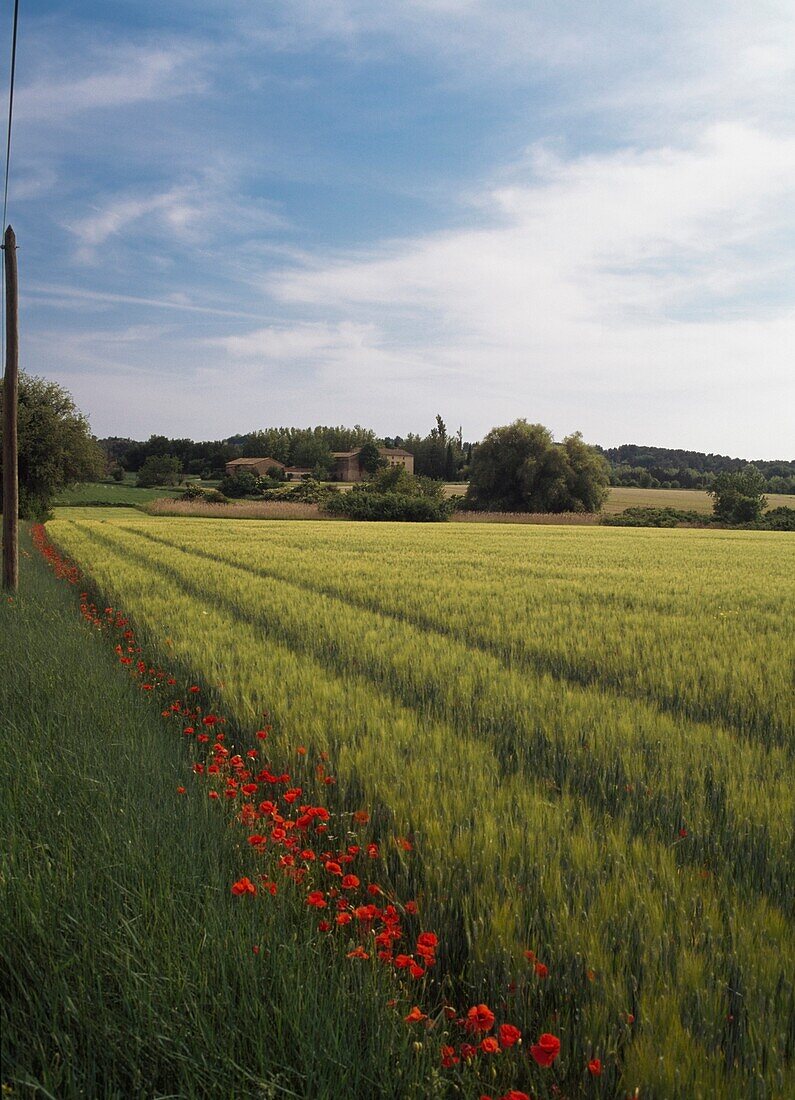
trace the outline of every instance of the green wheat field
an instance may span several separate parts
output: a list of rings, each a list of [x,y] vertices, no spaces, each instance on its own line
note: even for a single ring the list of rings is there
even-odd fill
[[[743,531],[231,521],[155,518],[119,511],[100,521],[86,511],[64,512],[46,531],[107,603],[128,615],[148,651],[213,689],[239,729],[255,730],[267,712],[273,759],[294,760],[297,747],[330,763],[338,812],[369,807],[375,831],[409,837],[415,859],[388,864],[382,873],[419,900],[425,926],[438,933],[444,997],[504,1006],[525,1033],[550,1031],[561,1038],[561,1057],[554,1071],[522,1072],[514,1083],[536,1097],[784,1098],[795,1094],[795,944],[793,916],[793,821],[795,545],[786,534]],[[364,1080],[324,1067],[318,1049],[287,1087],[250,1093],[241,1083],[217,1095],[490,1096],[482,1078],[447,1077],[420,1055],[410,1074],[390,1077],[403,1032],[388,1021],[361,1040]],[[351,989],[321,981],[311,968],[301,976],[304,1016],[346,1013]],[[354,1016],[384,995],[377,975],[359,991]],[[344,1062],[345,1032],[316,1039]],[[295,950],[294,933],[271,923],[270,933]],[[101,754],[105,734],[88,725],[84,735]],[[177,812],[161,800],[151,810],[154,820]],[[583,1068],[598,1053],[604,1071],[594,1077]],[[331,963],[333,974],[352,964],[342,956]],[[262,1081],[267,1054],[253,1056]]]

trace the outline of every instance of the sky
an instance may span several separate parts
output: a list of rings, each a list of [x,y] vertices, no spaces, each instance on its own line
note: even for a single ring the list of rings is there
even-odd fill
[[[576,430],[603,447],[632,442],[770,459],[795,457],[795,7],[790,0],[444,0],[130,0],[117,2],[22,0],[9,217],[19,238],[21,366],[69,388],[97,435],[221,437],[270,425],[364,424],[384,436],[429,431],[438,412],[469,441],[519,417],[548,425],[558,439]],[[2,57],[9,53],[12,1],[2,0]]]

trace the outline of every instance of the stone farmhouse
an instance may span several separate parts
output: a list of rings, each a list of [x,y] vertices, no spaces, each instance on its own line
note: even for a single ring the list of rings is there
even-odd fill
[[[283,473],[288,480],[311,474],[311,469],[302,467],[290,467],[279,461],[268,457],[251,457],[232,459],[225,464],[226,475],[231,476],[243,471],[250,472],[258,476],[267,476],[268,471],[275,468]],[[331,476],[333,480],[345,482],[360,482],[366,476],[360,465],[361,448],[349,451],[332,453],[333,465]],[[398,448],[379,448],[380,455],[392,466],[401,465],[412,475],[414,471],[414,456],[408,451]]]
[[[240,472],[249,472],[259,476],[266,476],[269,470],[274,469],[281,471],[287,471],[285,464],[269,457],[254,457],[250,458],[240,458],[231,460],[225,464],[226,474],[231,477]]]
[[[360,465],[361,448],[345,452],[331,452],[334,463],[332,474],[332,479],[344,482],[358,482],[363,480],[366,476]],[[408,451],[398,448],[387,448],[379,447],[379,453],[387,462],[391,466],[399,465],[404,467],[410,475],[414,473],[414,456]]]

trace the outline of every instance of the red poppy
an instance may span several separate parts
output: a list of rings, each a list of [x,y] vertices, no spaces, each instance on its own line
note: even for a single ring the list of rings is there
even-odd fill
[[[505,1048],[513,1047],[521,1038],[521,1030],[514,1026],[509,1024],[501,1024],[498,1030],[500,1044]]]
[[[425,1015],[418,1006],[414,1006],[411,1010],[408,1015],[404,1018],[406,1022],[411,1023],[420,1022],[428,1018],[426,1013]]]
[[[257,891],[256,887],[252,881],[247,877],[243,877],[233,884],[231,888],[232,895],[240,896],[248,893],[254,895]]]
[[[347,954],[347,958],[368,959],[369,955],[362,946],[357,946],[356,948]]]
[[[187,789],[183,786],[181,786],[177,788],[177,793],[180,794],[185,794]]]
[[[532,1056],[539,1065],[545,1068],[551,1066],[558,1056],[560,1052],[561,1044],[559,1039],[555,1036],[549,1033],[544,1033],[540,1037],[537,1043],[531,1046],[531,1052]]]
[[[306,904],[312,907],[319,908],[326,908],[327,903],[322,892],[320,891],[312,891],[307,897]]]
[[[544,964],[540,962],[535,962],[534,966],[534,970],[536,974],[539,978],[543,979],[547,977],[549,972],[548,967]]]
[[[494,1054],[499,1052],[499,1044],[496,1038],[492,1036],[489,1036],[481,1041],[480,1048],[483,1053],[490,1054]]]
[[[356,875],[348,874],[343,877],[340,884],[342,888],[348,890],[357,889],[360,885],[360,880]]]
[[[602,1064],[599,1058],[594,1058],[588,1062],[588,1071],[594,1076],[600,1076],[602,1072]]]
[[[480,1031],[485,1032],[489,1031],[493,1026],[495,1022],[495,1016],[485,1004],[480,1004],[469,1009],[466,1017],[465,1026],[467,1030],[474,1032]]]

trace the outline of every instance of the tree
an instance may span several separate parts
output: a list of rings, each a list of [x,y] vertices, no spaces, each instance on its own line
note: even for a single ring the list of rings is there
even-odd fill
[[[387,464],[385,459],[381,455],[378,447],[376,443],[372,441],[368,441],[361,447],[358,458],[360,469],[371,476],[375,475],[378,470]]]
[[[177,484],[181,478],[182,472],[182,465],[178,457],[167,454],[159,455],[153,455],[148,456],[139,470],[136,483],[140,487],[148,487],[172,485]]]
[[[540,424],[530,424],[523,419],[506,426],[493,429],[473,452],[467,501],[473,508],[528,512],[594,512],[600,510],[608,492],[609,465],[596,450],[583,442],[580,433],[569,436],[560,444],[555,443],[549,430]]]
[[[753,465],[749,465],[738,471],[718,473],[708,493],[713,497],[713,512],[715,517],[723,522],[736,523],[752,522],[759,519],[767,504],[767,499],[764,495],[765,479],[761,472]]]
[[[25,519],[44,519],[53,500],[61,489],[80,482],[96,480],[103,475],[105,467],[104,453],[91,433],[88,420],[77,408],[71,395],[59,385],[42,378],[19,373],[18,419],[20,514]]]

